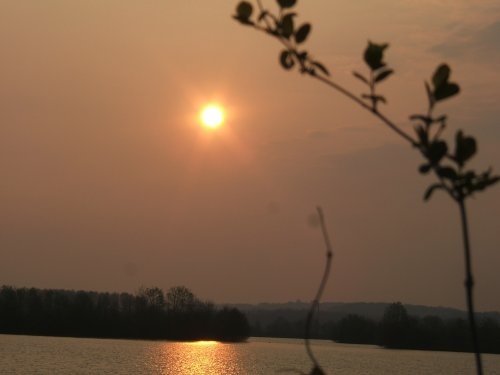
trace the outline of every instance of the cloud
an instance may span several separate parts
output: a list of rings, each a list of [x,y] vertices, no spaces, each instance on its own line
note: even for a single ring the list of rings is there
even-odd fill
[[[473,59],[477,62],[482,62],[487,63],[491,61],[495,63],[500,56],[500,20],[499,20],[477,30],[471,26],[462,27],[455,31],[447,41],[438,44],[432,47],[431,51],[439,53],[447,57],[456,58],[466,58]]]

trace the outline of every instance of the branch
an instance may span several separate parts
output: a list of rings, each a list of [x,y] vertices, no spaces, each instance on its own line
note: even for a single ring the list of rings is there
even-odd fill
[[[306,351],[314,366],[314,370],[320,373],[324,373],[314,355],[310,346],[310,341],[309,339],[314,313],[317,309],[329,277],[333,255],[332,248],[326,225],[322,208],[318,205],[317,211],[324,240],[326,248],[326,258],[325,269],[318,289],[315,297],[311,304],[311,306],[307,316],[306,324],[305,341]]]
[[[336,83],[325,77],[314,74],[312,76],[320,81],[325,84],[336,90],[342,94],[355,102],[362,107],[370,112],[379,119],[386,125],[414,147],[419,147],[419,144],[409,135],[401,129],[389,119],[387,117],[371,106],[367,104],[351,92],[340,85]]]
[[[408,134],[397,126],[394,122],[381,113],[374,107],[369,105],[350,91],[339,84],[329,79],[328,78],[306,70],[310,76],[316,79],[337,91],[348,98],[352,100],[364,109],[368,111],[378,118],[393,131],[406,141],[411,145],[418,148],[419,144]],[[264,18],[267,28],[264,28],[256,24],[249,25],[257,30],[273,36],[288,50],[297,52],[294,45],[293,45],[287,40],[277,35],[270,33],[271,27],[266,18]],[[262,13],[264,11],[260,1],[258,1],[259,8]]]

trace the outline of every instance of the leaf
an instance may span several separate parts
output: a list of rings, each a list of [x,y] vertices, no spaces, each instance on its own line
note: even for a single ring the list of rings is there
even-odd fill
[[[469,159],[475,154],[477,150],[477,146],[476,141],[473,137],[468,137],[464,136],[462,131],[458,131],[456,135],[455,144],[455,152],[454,157],[457,163],[462,167],[468,159]]]
[[[476,175],[474,171],[467,171],[469,172],[465,173],[464,178],[466,180],[472,180],[476,178]]]
[[[456,180],[458,177],[458,175],[456,171],[451,167],[441,167],[437,169],[437,173],[440,177],[445,178],[451,180]]]
[[[487,182],[487,186],[490,186],[495,184],[500,181],[500,176],[494,176],[496,177],[492,177],[488,178]]]
[[[251,23],[249,20],[253,12],[253,8],[252,4],[246,1],[241,1],[238,5],[236,9],[236,14],[235,18],[239,20],[240,22],[245,23]]]
[[[424,82],[429,102],[429,106],[431,109],[434,105],[434,96],[430,87],[428,83],[426,82]]]
[[[448,147],[447,146],[446,142],[442,141],[433,141],[429,146],[426,155],[431,163],[432,164],[436,164],[446,155]]]
[[[289,70],[294,66],[295,62],[292,55],[290,51],[286,50],[283,50],[280,55],[280,61],[281,65],[284,69]]]
[[[312,65],[315,67],[319,69],[323,73],[327,76],[331,75],[330,74],[328,70],[324,65],[319,62],[313,60]]]
[[[443,115],[433,120],[433,122],[439,122],[443,124],[446,122],[447,118],[447,116],[445,115]]]
[[[430,125],[433,121],[433,119],[431,117],[423,115],[419,115],[415,114],[410,116],[409,119],[413,121],[421,121],[427,125]]]
[[[366,94],[362,94],[362,98],[372,100],[370,101],[377,102],[381,101],[379,102],[387,103],[387,102],[384,96],[380,95],[374,95]]]
[[[444,186],[440,184],[433,184],[427,189],[424,195],[424,200],[427,201],[428,201],[433,193],[436,189],[444,189]]]
[[[426,174],[430,171],[431,167],[431,165],[429,164],[422,164],[419,168],[419,172],[422,174]]]
[[[415,129],[416,132],[421,144],[424,146],[427,146],[428,144],[428,133],[424,127],[420,126],[416,126]]]
[[[277,0],[278,4],[281,8],[289,8],[293,7],[296,3],[296,0]]]
[[[388,69],[383,71],[378,74],[377,75],[374,80],[375,82],[379,82],[384,80],[394,73],[394,70],[390,69]]]
[[[460,89],[458,85],[454,83],[447,83],[443,85],[442,85],[434,91],[434,99],[437,101],[443,100],[459,93]]]
[[[451,71],[448,65],[446,64],[441,64],[436,70],[434,74],[433,73],[432,81],[435,89],[437,89],[443,85],[443,84],[447,83],[450,75]]]
[[[305,41],[311,30],[311,26],[309,23],[305,23],[299,28],[295,34],[295,42],[299,44]]]
[[[258,18],[258,21],[261,21],[265,19],[266,17],[271,16],[272,16],[267,10],[263,10],[260,14]]]
[[[435,101],[439,101],[450,97],[455,95],[459,93],[460,89],[456,83],[452,83],[448,82],[451,72],[451,70],[447,64],[441,64],[436,70],[432,77],[432,81],[434,88],[433,97]]]
[[[304,52],[296,53],[296,55],[301,62],[304,62],[307,58],[308,54],[305,50]]]
[[[287,39],[291,38],[290,37],[294,32],[294,24],[293,17],[297,15],[294,13],[289,13],[284,16],[281,23],[281,27],[282,35]]]
[[[384,50],[388,47],[388,44],[376,44],[369,41],[368,45],[364,53],[364,59],[367,64],[371,69],[373,71],[385,66],[386,65],[383,61],[383,54]]]
[[[490,169],[478,176],[472,175],[470,178],[466,179],[466,186],[470,195],[475,191],[482,191],[490,186],[495,184],[500,179],[498,176],[490,177],[491,171],[491,167]]]
[[[369,85],[369,83],[367,79],[361,74],[355,71],[353,71],[353,75],[360,80],[366,84]]]

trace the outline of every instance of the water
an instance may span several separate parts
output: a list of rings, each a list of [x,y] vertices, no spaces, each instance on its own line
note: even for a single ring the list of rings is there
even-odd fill
[[[247,343],[239,344],[225,344],[213,342],[181,343],[176,342],[65,338],[0,335],[0,374],[153,374],[192,375],[247,374],[252,375],[287,374],[296,374],[310,370],[310,363],[307,357],[301,340],[253,338]],[[382,349],[375,346],[361,345],[346,345],[320,340],[313,342],[313,347],[321,363],[328,374],[335,375],[440,374],[474,374],[473,354],[463,353],[437,352],[403,350],[399,351]],[[500,374],[500,355],[484,355],[486,374]]]

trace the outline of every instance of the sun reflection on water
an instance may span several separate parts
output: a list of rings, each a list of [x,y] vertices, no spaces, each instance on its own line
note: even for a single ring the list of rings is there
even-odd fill
[[[219,343],[220,342],[215,341],[205,340],[202,340],[194,342],[191,344],[204,346],[215,345]]]
[[[150,363],[154,364],[154,368],[151,369],[153,373],[167,375],[173,374],[180,375],[198,375],[241,374],[240,358],[233,345],[226,344],[215,341],[198,341],[196,342],[185,342],[171,343],[171,342],[156,346],[154,352],[151,352],[149,357]]]

